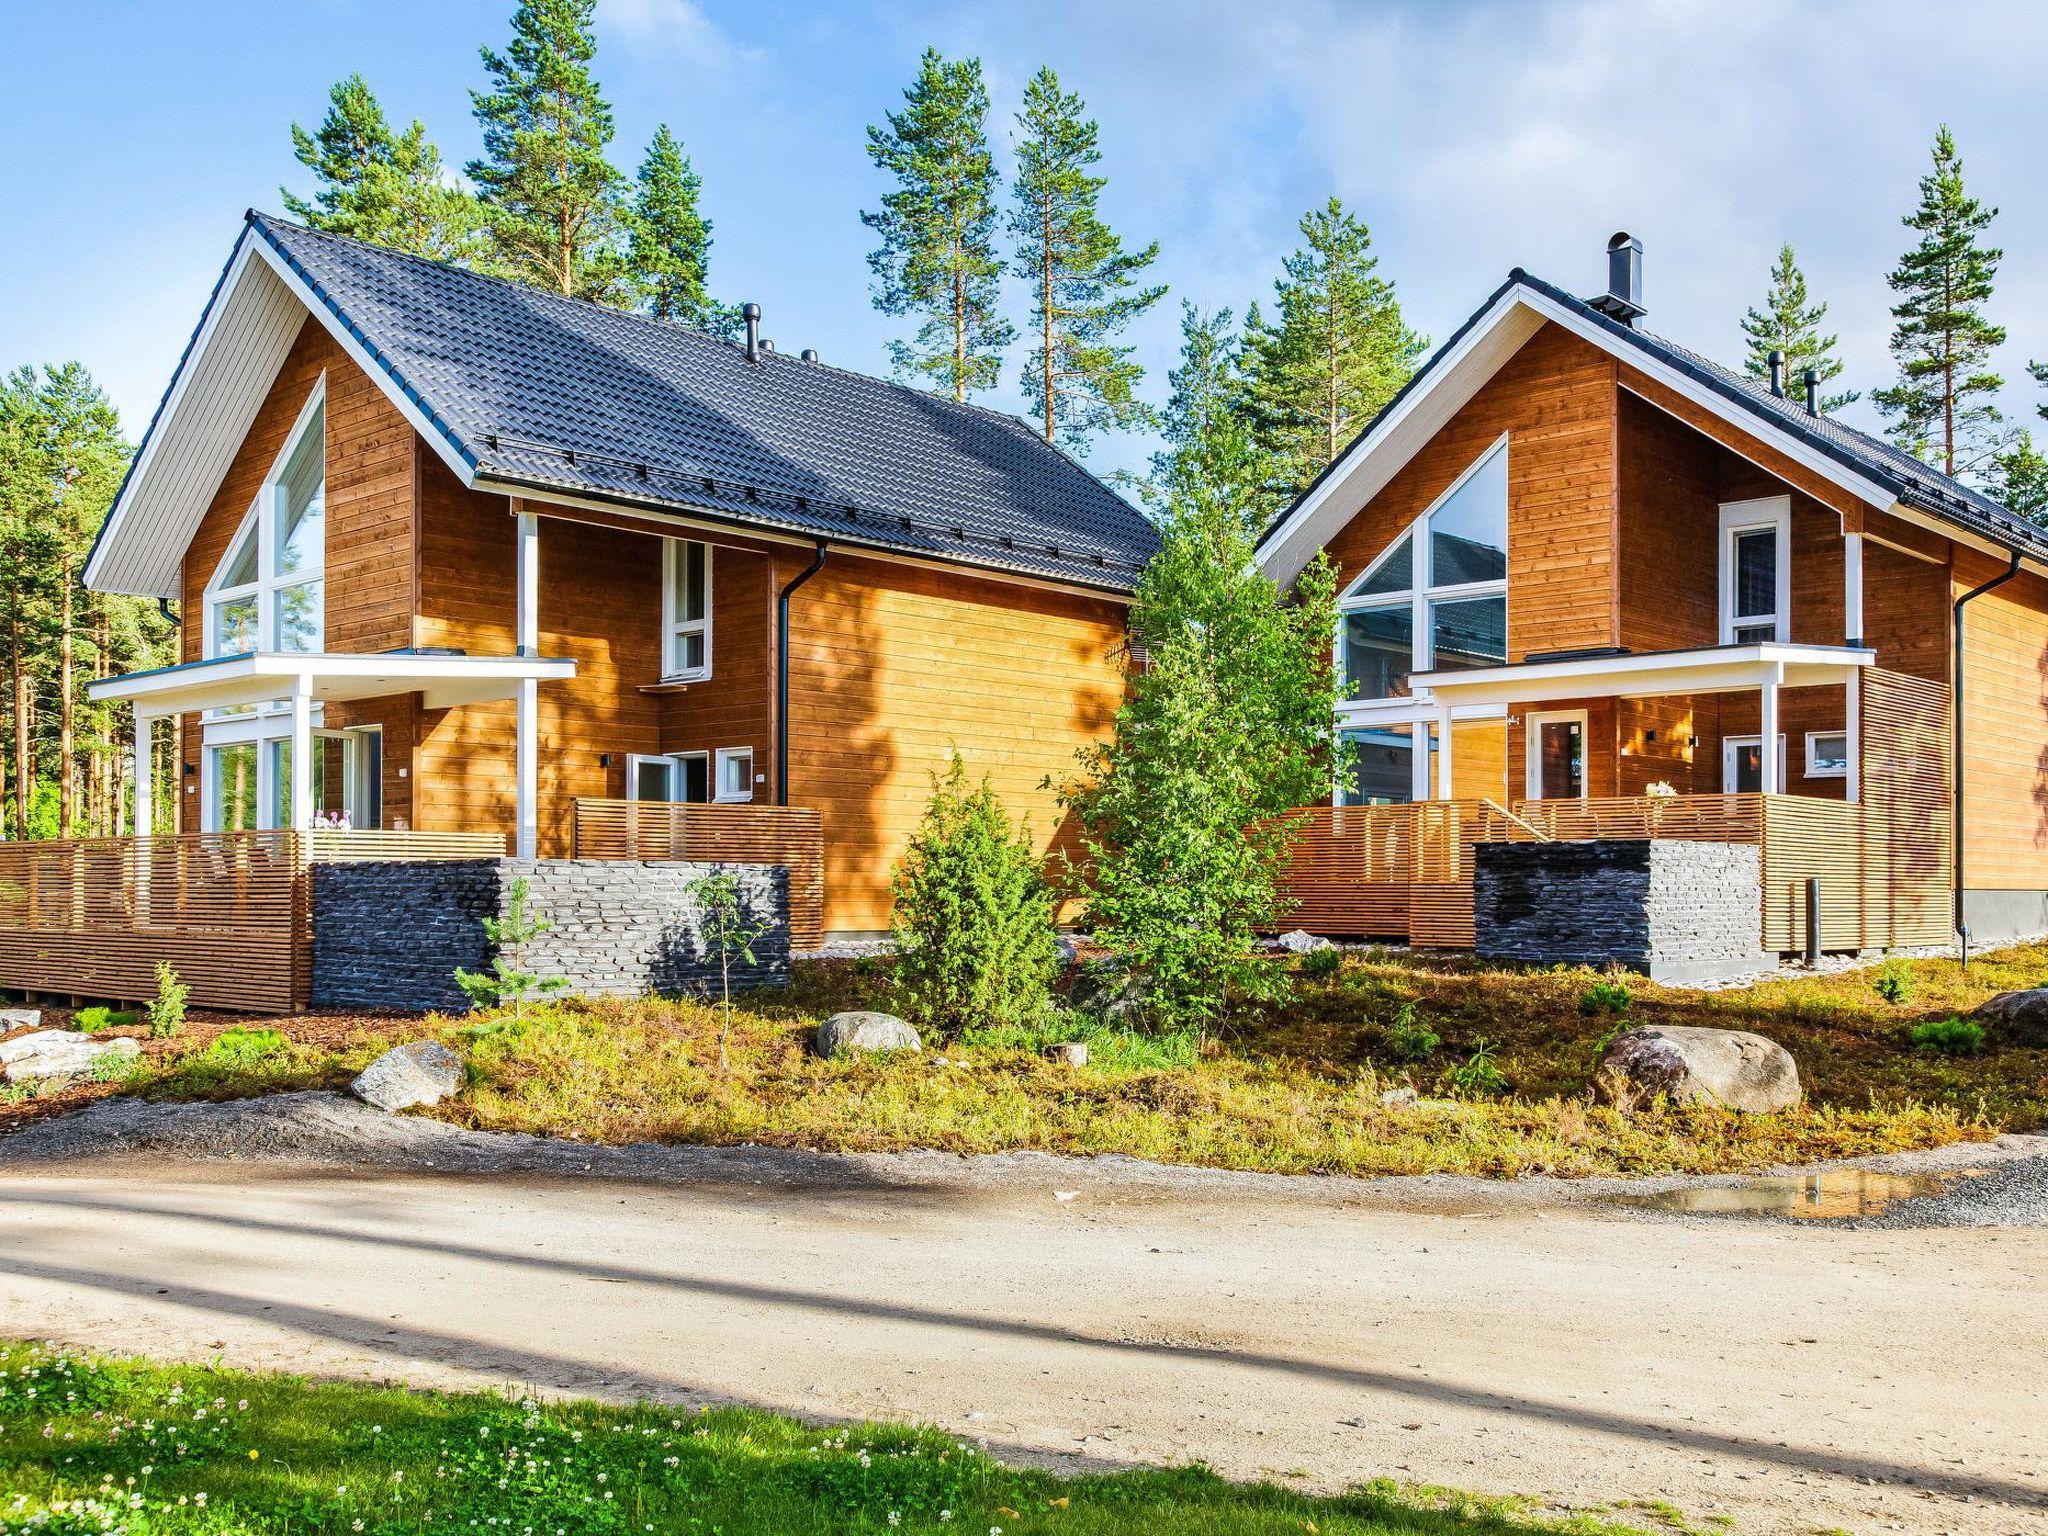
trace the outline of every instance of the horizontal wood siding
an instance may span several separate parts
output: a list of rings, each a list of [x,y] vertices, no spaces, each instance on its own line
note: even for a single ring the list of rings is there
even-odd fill
[[[791,801],[821,810],[826,847],[827,929],[877,931],[889,924],[889,875],[929,799],[930,780],[957,747],[973,775],[987,773],[1013,816],[1028,816],[1035,843],[1043,849],[1059,831],[1062,813],[1042,781],[1071,773],[1076,749],[1106,733],[1119,698],[1120,678],[1112,660],[1123,638],[1123,609],[1111,602],[898,565],[837,553],[792,602]]]
[[[574,807],[574,857],[623,860],[681,860],[781,865],[789,871],[790,937],[793,949],[817,949],[824,933],[824,842],[820,815],[814,808],[727,804],[684,804],[584,799]]]
[[[2048,889],[2048,583],[2029,573],[1973,601],[1964,609],[1965,791],[1965,884],[1972,889]],[[1970,550],[1958,550],[1955,562],[1956,595],[2004,571],[2005,563]]]

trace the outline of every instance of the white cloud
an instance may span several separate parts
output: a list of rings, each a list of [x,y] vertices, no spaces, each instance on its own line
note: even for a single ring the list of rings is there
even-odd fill
[[[694,0],[601,0],[597,15],[598,26],[628,48],[685,60],[701,66],[722,66],[744,54]]]

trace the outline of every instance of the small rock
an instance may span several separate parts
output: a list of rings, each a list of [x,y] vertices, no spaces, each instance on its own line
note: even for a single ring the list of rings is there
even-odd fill
[[[1312,935],[1303,930],[1295,930],[1280,936],[1273,942],[1275,948],[1297,955],[1336,948],[1334,942],[1325,937]]]
[[[140,1043],[126,1036],[103,1040],[75,1031],[48,1029],[0,1041],[0,1080],[11,1081],[67,1077],[87,1074],[102,1057],[136,1058],[140,1053]]]
[[[460,1092],[467,1083],[466,1070],[462,1058],[437,1041],[414,1041],[394,1048],[375,1059],[349,1086],[355,1096],[378,1109],[389,1113],[419,1105],[431,1105]]]
[[[1411,1086],[1400,1086],[1383,1091],[1379,1096],[1379,1103],[1383,1106],[1391,1108],[1405,1108],[1412,1107],[1419,1101],[1419,1095],[1416,1089]]]
[[[1085,1042],[1063,1042],[1047,1046],[1044,1053],[1048,1059],[1074,1067],[1085,1067],[1089,1060],[1089,1048]]]
[[[1081,952],[1081,945],[1075,937],[1064,934],[1056,936],[1056,947],[1061,958],[1062,968],[1071,967],[1078,963]]]
[[[818,1055],[830,1058],[862,1053],[898,1051],[921,1052],[921,1042],[915,1029],[901,1018],[877,1011],[847,1011],[831,1015],[819,1025],[816,1037]]]
[[[42,1010],[36,1008],[6,1007],[0,1009],[0,1034],[5,1034],[16,1030],[40,1028],[42,1021]]]
[[[1595,1072],[1595,1092],[1604,1102],[1630,1107],[1662,1096],[1674,1104],[1711,1104],[1743,1112],[1765,1113],[1794,1108],[1802,1101],[1802,1091],[1795,1061],[1783,1047],[1755,1033],[1695,1027],[1656,1026],[1631,1029],[1618,1037],[1603,1056]]]
[[[1994,1026],[2006,1041],[2021,1046],[2048,1046],[2048,987],[1998,993],[1974,1010],[1972,1017]]]

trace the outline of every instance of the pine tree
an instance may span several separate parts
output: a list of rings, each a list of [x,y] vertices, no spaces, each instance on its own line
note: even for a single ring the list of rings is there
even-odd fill
[[[1298,225],[1305,244],[1285,260],[1283,277],[1275,283],[1276,311],[1269,323],[1255,307],[1247,315],[1245,342],[1254,438],[1272,458],[1276,490],[1292,493],[1313,478],[1406,382],[1425,343],[1404,323],[1393,285],[1378,275],[1368,228],[1332,197],[1325,208],[1307,213]]]
[[[286,210],[312,227],[439,260],[470,261],[480,253],[480,211],[473,196],[448,182],[439,151],[427,138],[423,124],[416,119],[402,136],[394,135],[379,102],[361,75],[353,74],[331,87],[329,111],[317,131],[310,133],[294,122],[291,133],[295,157],[315,175],[318,189],[310,201],[281,189]]]
[[[898,373],[922,378],[959,401],[998,382],[1003,351],[1015,333],[998,312],[1001,263],[993,241],[999,181],[985,130],[989,104],[978,58],[949,62],[927,48],[916,81],[904,91],[905,110],[887,115],[886,127],[868,126],[868,151],[873,164],[895,177],[896,188],[883,196],[881,210],[860,215],[882,242],[868,259],[877,281],[873,302],[886,314],[924,317],[914,339],[890,344]]]
[[[1185,299],[1182,304],[1182,341],[1180,365],[1169,373],[1170,397],[1159,426],[1166,447],[1152,456],[1152,475],[1146,498],[1157,507],[1197,497],[1203,487],[1224,488],[1245,507],[1254,527],[1265,521],[1259,497],[1260,459],[1244,426],[1242,348],[1232,329],[1232,312],[1227,309],[1205,313]]]
[[[484,155],[466,168],[482,197],[494,264],[505,275],[575,297],[617,304],[631,297],[625,241],[628,217],[624,179],[606,157],[614,122],[589,67],[596,51],[591,21],[596,0],[522,0],[512,17],[513,38],[505,54],[480,50],[495,90],[471,93],[474,112],[483,129]]]
[[[1920,205],[1902,221],[1921,236],[1886,280],[1900,297],[1892,311],[1896,322],[1890,348],[1899,368],[1899,383],[1873,395],[1881,412],[1898,419],[1887,429],[1894,440],[1954,477],[1984,467],[1998,445],[1996,395],[2004,381],[1990,366],[1990,355],[2007,334],[1984,316],[2002,252],[1979,241],[1997,213],[1966,193],[1962,165],[1948,126],[1940,126],[1933,148],[1933,170],[1920,181]]]
[[[2030,432],[2021,429],[1993,458],[1988,490],[2009,512],[2048,527],[2048,454],[2037,447]]]
[[[697,206],[702,180],[665,123],[659,125],[639,171],[630,227],[629,262],[641,294],[640,307],[654,318],[724,334],[733,329],[734,311],[711,300],[707,288],[712,226]]]
[[[1841,374],[1845,366],[1836,354],[1838,336],[1821,332],[1828,305],[1810,301],[1806,281],[1789,241],[1782,245],[1770,275],[1770,284],[1763,309],[1748,308],[1741,323],[1749,346],[1743,369],[1750,378],[1769,381],[1771,352],[1783,353],[1786,388],[1794,393],[1803,390],[1803,370],[1813,368],[1822,387]],[[1819,408],[1830,415],[1861,398],[1858,391],[1821,395]]]
[[[1085,453],[1092,433],[1150,424],[1154,415],[1133,392],[1143,372],[1130,347],[1116,345],[1113,338],[1164,295],[1165,286],[1139,286],[1139,277],[1158,255],[1157,242],[1133,253],[1100,218],[1097,201],[1106,180],[1089,172],[1100,159],[1097,122],[1084,116],[1085,105],[1078,93],[1063,93],[1054,70],[1044,66],[1028,84],[1018,117],[1017,170],[1010,229],[1017,242],[1011,270],[1029,284],[1036,341],[1022,371],[1024,391],[1040,418],[1045,439]]]

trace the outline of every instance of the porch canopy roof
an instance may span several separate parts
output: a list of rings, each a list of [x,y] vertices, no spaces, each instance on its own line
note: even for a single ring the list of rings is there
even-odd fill
[[[1866,648],[1762,642],[1670,651],[1557,656],[1492,667],[1424,672],[1410,676],[1411,689],[1447,705],[1517,705],[1567,699],[1645,697],[1754,690],[1774,686],[1843,685],[1875,662],[1875,651]]]
[[[516,698],[522,683],[573,678],[577,665],[572,658],[479,655],[402,651],[366,654],[251,652],[208,659],[93,681],[88,690],[96,701],[131,701],[139,716],[160,716],[271,702],[302,695],[312,701],[349,701],[418,691],[428,709]]]

